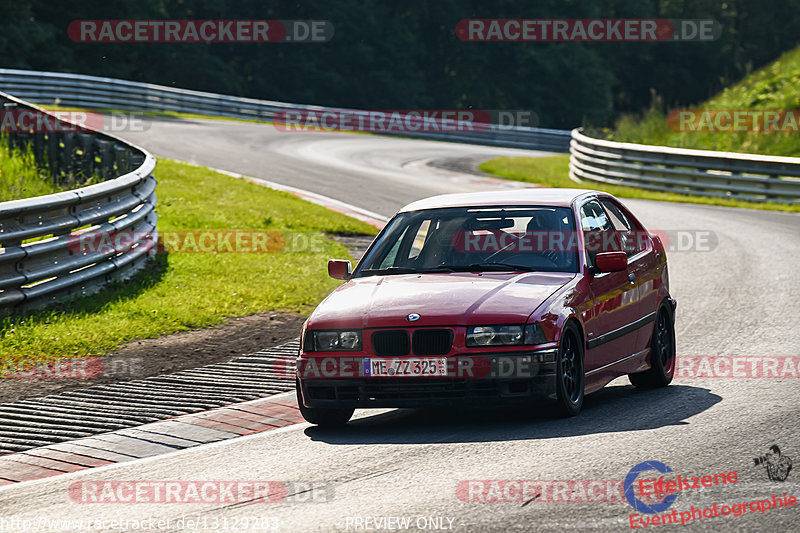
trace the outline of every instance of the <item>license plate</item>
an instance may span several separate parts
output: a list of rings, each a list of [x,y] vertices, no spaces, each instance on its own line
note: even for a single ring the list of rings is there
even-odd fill
[[[435,376],[447,376],[447,358],[427,358],[423,359],[415,358],[394,359],[378,358],[367,358],[363,360],[363,370],[364,376],[373,377],[412,377]]]

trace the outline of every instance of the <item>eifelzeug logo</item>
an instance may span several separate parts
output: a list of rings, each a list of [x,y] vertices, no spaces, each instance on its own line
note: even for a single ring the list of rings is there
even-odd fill
[[[655,470],[663,474],[672,472],[671,468],[663,463],[658,461],[647,461],[638,464],[631,469],[625,478],[623,487],[625,496],[628,502],[633,508],[642,513],[652,514],[656,514],[666,510],[674,503],[677,498],[677,494],[667,494],[661,502],[651,503],[645,503],[635,495],[635,483],[640,473]]]

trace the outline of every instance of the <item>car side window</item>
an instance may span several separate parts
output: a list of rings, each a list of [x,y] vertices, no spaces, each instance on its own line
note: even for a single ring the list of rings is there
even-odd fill
[[[604,208],[613,226],[619,237],[621,247],[628,257],[635,255],[639,251],[636,247],[635,237],[632,224],[629,221],[627,216],[623,213],[619,207],[607,198],[601,198],[600,202]]]
[[[613,228],[609,220],[607,215],[597,200],[590,200],[581,207],[581,226],[584,231],[613,231]]]
[[[591,200],[582,205],[580,210],[581,222],[581,227],[584,233],[584,238],[586,249],[590,264],[594,266],[597,253],[611,251],[619,250],[618,241],[614,228],[607,214],[601,205],[597,200]]]
[[[632,220],[630,216],[624,208],[609,198],[603,198],[599,200],[609,216],[615,229],[619,234],[622,247],[628,257],[635,255],[645,249],[646,245],[646,232],[642,231]]]
[[[380,269],[385,269],[391,266],[398,266],[396,263],[397,255],[400,248],[401,244],[404,240],[405,234],[408,230],[408,228],[405,228],[400,238],[397,239],[391,249],[387,253],[383,259],[380,263],[378,267]]]
[[[434,232],[435,224],[433,220],[429,219],[424,219],[405,228],[403,232],[388,252],[381,263],[379,268],[383,269],[394,266],[411,268],[421,261],[425,253],[425,247]]]

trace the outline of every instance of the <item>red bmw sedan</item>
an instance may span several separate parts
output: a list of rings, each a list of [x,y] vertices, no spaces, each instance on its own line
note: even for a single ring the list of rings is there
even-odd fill
[[[529,189],[521,190],[442,195],[415,202],[401,209],[379,234],[353,271],[349,261],[330,260],[327,269],[333,278],[347,280],[316,308],[304,325],[296,369],[298,404],[307,422],[329,426],[346,424],[356,408],[485,405],[489,402],[532,402],[565,416],[578,415],[585,397],[625,373],[636,387],[660,387],[670,384],[675,370],[674,299],[670,296],[666,253],[660,237],[650,233],[620,201],[607,193],[575,189]]]

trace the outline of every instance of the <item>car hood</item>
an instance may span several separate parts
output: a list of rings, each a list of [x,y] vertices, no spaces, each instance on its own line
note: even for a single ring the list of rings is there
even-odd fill
[[[440,273],[374,276],[353,279],[338,288],[321,303],[310,317],[309,327],[315,329],[400,327],[413,325],[405,319],[411,312],[422,316],[412,324],[416,327],[426,326],[524,323],[529,315],[552,294],[576,275],[561,273],[485,273]]]

